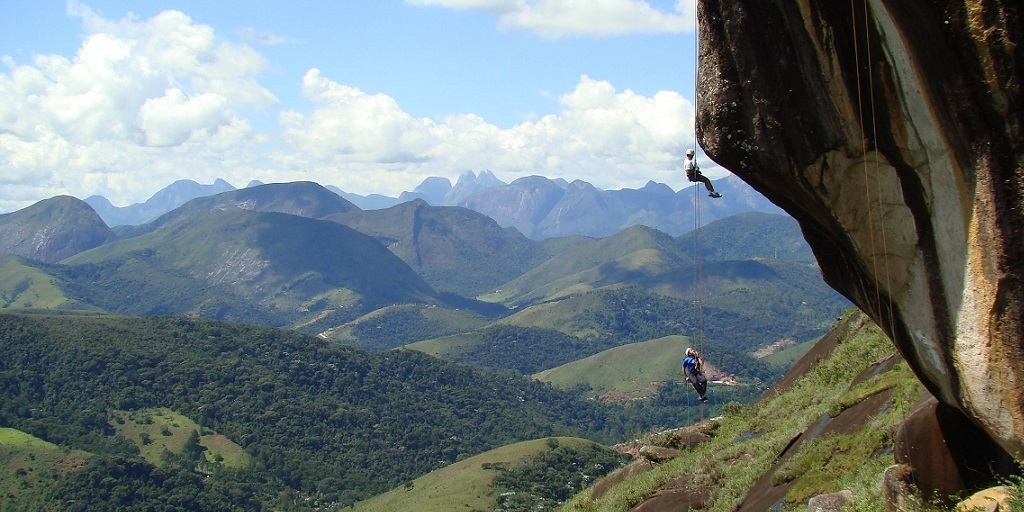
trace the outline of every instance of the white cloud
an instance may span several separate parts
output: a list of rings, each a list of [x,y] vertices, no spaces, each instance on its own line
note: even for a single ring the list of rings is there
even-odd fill
[[[148,98],[140,108],[138,124],[145,135],[145,144],[152,146],[178,146],[187,141],[194,133],[212,130],[229,122],[228,111],[225,107],[228,101],[224,96],[214,93],[205,93],[188,97],[180,88],[167,89],[165,96],[154,98]]]
[[[9,56],[2,57],[7,73],[0,73],[0,184],[4,190],[1,208],[37,196],[40,190],[52,191],[44,197],[68,192],[81,197],[101,192],[116,202],[143,199],[185,172],[213,172],[216,163],[198,161],[195,155],[240,160],[225,154],[215,156],[198,148],[214,147],[244,155],[251,147],[249,123],[241,117],[248,109],[275,105],[277,99],[256,80],[266,66],[265,59],[250,47],[219,40],[209,26],[198,24],[179,11],[165,11],[142,21],[133,16],[109,21],[75,0],[68,3],[68,13],[81,19],[85,35],[81,46],[72,58],[56,55],[33,55],[27,63],[19,63]]]
[[[276,155],[286,170],[307,170],[330,182],[341,186],[355,174],[377,172],[381,178],[393,173],[419,178],[469,169],[490,169],[510,179],[525,175],[538,174],[585,180],[602,187],[630,185],[642,186],[647,180],[673,181],[680,156],[693,141],[693,105],[676,92],[662,91],[648,98],[628,90],[617,92],[610,83],[583,76],[574,90],[560,97],[561,112],[503,130],[475,115],[454,115],[438,120],[411,117],[388,95],[366,93],[330,80],[314,69],[305,74],[301,88],[317,108],[307,113],[288,111],[281,114],[281,123],[290,152]]]
[[[503,29],[532,31],[544,37],[553,38],[580,36],[600,37],[639,33],[679,33],[693,31],[695,27],[696,0],[676,0],[673,13],[659,10],[642,0],[405,0],[412,5],[441,7],[464,10],[480,10],[492,12],[498,15],[498,26]]]
[[[456,177],[465,170],[491,170],[507,181],[531,174],[586,180],[601,188],[638,187],[652,180],[681,185],[680,160],[684,149],[693,145],[693,105],[676,92],[664,91],[648,96],[617,89],[610,83],[582,76],[574,88],[558,97],[558,110],[504,130],[473,113],[436,118],[415,118],[390,96],[366,92],[333,80],[313,68],[296,84],[311,106],[278,112],[279,132],[257,131],[246,115],[255,107],[274,107],[277,99],[258,82],[266,60],[249,46],[221,41],[210,27],[196,23],[180,12],[166,11],[148,19],[107,20],[77,2],[70,2],[68,11],[81,19],[86,35],[73,57],[37,54],[23,64],[8,55],[0,58],[0,213],[61,193],[83,198],[100,193],[118,205],[144,201],[159,189],[182,177],[210,184],[218,176],[240,187],[253,178],[266,182],[306,180],[335,185],[352,192],[398,194],[430,176]],[[543,8],[546,2],[449,0],[445,6],[513,12],[515,7]]]

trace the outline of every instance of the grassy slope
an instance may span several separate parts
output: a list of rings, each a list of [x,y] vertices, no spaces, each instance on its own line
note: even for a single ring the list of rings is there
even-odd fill
[[[492,510],[495,504],[492,483],[498,472],[492,469],[483,469],[482,464],[511,463],[536,454],[548,449],[546,439],[521,442],[504,446],[439,469],[413,480],[405,485],[355,505],[355,512],[384,512],[405,511],[428,512],[446,512],[454,510]],[[582,438],[557,438],[562,445],[583,445],[593,443]]]
[[[8,255],[0,255],[0,309],[11,309],[32,308],[55,309],[62,307],[69,302],[67,296],[53,284],[53,278],[37,267],[27,265],[19,258]]]
[[[36,506],[42,507],[45,502],[44,496],[47,488],[55,483],[63,473],[82,466],[89,454],[78,450],[64,450],[56,445],[15,429],[0,427],[0,506],[4,509],[13,502],[23,505],[26,511]]]
[[[324,338],[332,341],[352,344],[377,350],[392,348],[410,343],[419,341],[425,337],[435,337],[470,331],[485,326],[492,319],[475,311],[420,304],[403,304],[381,308],[362,316],[355,320],[327,330],[319,334]],[[388,341],[393,344],[384,346]]]
[[[693,473],[696,466],[700,483],[711,491],[709,511],[728,511],[737,506],[755,481],[772,468],[778,456],[794,436],[802,432],[823,415],[840,410],[882,389],[892,389],[892,407],[855,433],[807,443],[778,470],[778,478],[794,484],[787,497],[796,511],[807,507],[795,504],[807,499],[807,494],[851,489],[861,511],[884,510],[880,476],[884,468],[894,463],[892,452],[886,450],[898,425],[923,389],[905,363],[898,364],[895,369],[850,389],[852,379],[873,363],[893,354],[894,348],[878,329],[858,312],[844,325],[839,344],[833,355],[813,368],[789,388],[771,397],[767,397],[736,414],[711,423],[712,440],[692,450],[685,450],[681,457],[615,486],[600,501],[591,501],[588,489],[564,506],[565,511],[627,511],[666,483]]]
[[[499,323],[524,327],[537,327],[554,329],[573,336],[582,337],[599,334],[594,326],[582,324],[575,319],[588,311],[592,310],[601,306],[602,299],[599,295],[587,294],[581,294],[559,300],[553,300],[526,307],[503,319]]]
[[[163,452],[180,453],[192,432],[201,432],[199,443],[206,448],[204,454],[209,462],[218,462],[227,467],[241,468],[247,466],[251,458],[242,448],[222,435],[203,429],[188,417],[164,408],[133,411],[115,411],[111,422],[117,433],[138,447],[143,458],[152,465],[161,465]]]
[[[681,360],[680,356],[691,341],[685,336],[669,336],[661,338],[614,348],[589,357],[533,375],[539,380],[550,383],[562,389],[571,389],[581,385],[588,385],[596,395],[601,396],[612,394],[626,394],[630,396],[648,396],[654,393],[658,382],[681,379],[679,366]]]
[[[485,296],[481,300],[499,301],[508,304],[523,304],[538,300],[549,299],[643,277],[656,275],[679,268],[691,262],[691,258],[686,255],[668,235],[646,227],[634,226],[609,237],[586,242],[566,250],[502,286],[499,290]]]

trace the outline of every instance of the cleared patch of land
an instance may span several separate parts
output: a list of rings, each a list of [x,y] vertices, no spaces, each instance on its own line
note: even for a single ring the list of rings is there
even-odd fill
[[[228,467],[244,467],[249,463],[250,457],[241,447],[224,436],[203,428],[185,416],[165,408],[131,411],[115,411],[110,422],[117,433],[138,447],[143,458],[154,465],[161,465],[165,451],[174,454],[182,451],[193,432],[199,433],[199,444],[206,449],[204,453],[207,462],[218,463]]]

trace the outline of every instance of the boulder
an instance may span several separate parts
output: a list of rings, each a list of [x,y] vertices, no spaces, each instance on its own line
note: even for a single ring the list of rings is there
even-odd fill
[[[961,0],[950,2],[906,2],[895,0],[859,0],[855,2],[815,2],[744,0],[705,0],[698,3],[700,39],[697,103],[697,137],[707,155],[754,187],[797,219],[827,282],[850,299],[885,330],[929,391],[943,403],[962,412],[1009,453],[1024,457],[1024,295],[1024,46],[1024,15],[1017,0]]]
[[[1013,510],[1010,503],[1011,489],[1005,486],[999,486],[979,491],[967,499],[957,504],[954,510],[956,512],[1010,512]]]
[[[998,479],[998,475],[1013,473],[1016,466],[1013,459],[958,410],[943,404],[929,397],[909,415],[895,435],[894,446],[896,463],[911,467],[913,481],[927,501],[933,498],[944,500],[948,497],[987,486]]]
[[[639,449],[638,454],[641,457],[656,463],[661,463],[675,458],[679,456],[680,452],[674,449],[657,446],[646,445]]]
[[[846,510],[850,510],[849,506],[854,502],[854,496],[851,490],[844,490],[838,492],[825,494],[816,496],[810,499],[808,503],[807,512],[838,512]]]
[[[913,481],[913,475],[910,466],[903,464],[898,464],[889,467],[883,472],[882,485],[887,511],[894,512],[919,509],[921,505]]]

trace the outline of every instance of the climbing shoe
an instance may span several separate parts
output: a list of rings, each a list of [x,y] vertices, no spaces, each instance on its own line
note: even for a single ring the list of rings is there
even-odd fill
[[[709,197],[714,198],[719,198],[723,196],[720,193],[716,192],[711,192],[710,194],[709,192]]]

